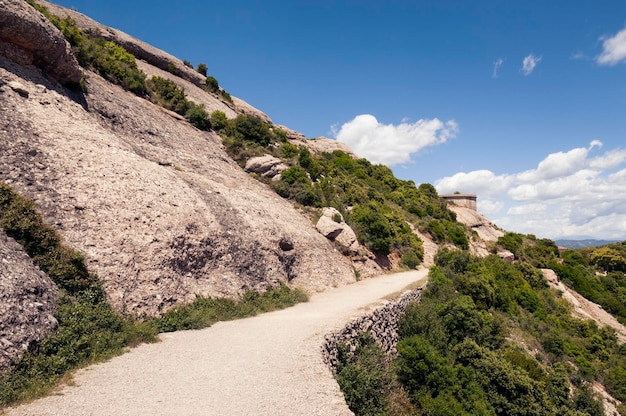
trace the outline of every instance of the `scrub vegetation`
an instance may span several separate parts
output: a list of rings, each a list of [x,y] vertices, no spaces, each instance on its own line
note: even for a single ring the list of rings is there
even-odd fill
[[[414,268],[423,261],[423,243],[412,230],[411,226],[430,234],[438,244],[449,243],[466,250],[469,244],[465,226],[457,222],[455,214],[447,208],[431,184],[423,184],[417,187],[414,182],[397,179],[389,168],[371,163],[365,159],[356,159],[344,152],[338,150],[331,153],[313,154],[304,146],[297,146],[287,141],[285,132],[272,127],[257,117],[245,115],[240,115],[232,120],[225,120],[217,131],[222,135],[229,155],[243,167],[248,159],[267,154],[280,158],[288,167],[276,181],[261,177],[280,195],[303,206],[315,208],[334,207],[342,214],[345,220],[356,232],[360,242],[375,253],[398,256],[405,267]],[[220,113],[213,113],[210,120],[219,117]]]
[[[598,327],[595,321],[572,318],[570,305],[549,287],[538,267],[560,265],[554,242],[512,233],[502,238],[502,245],[528,257],[511,264],[494,255],[481,259],[459,250],[440,249],[430,273],[430,281],[420,303],[410,304],[400,323],[400,338],[397,357],[387,359],[373,342],[361,341],[355,354],[342,354],[337,377],[352,410],[358,415],[476,415],[603,415],[603,405],[591,388],[594,382],[601,382],[616,399],[626,401],[626,346],[619,344],[612,328]],[[567,267],[584,267],[572,260],[570,254]],[[626,408],[620,405],[620,414],[626,414]],[[355,378],[366,382],[352,383]]]

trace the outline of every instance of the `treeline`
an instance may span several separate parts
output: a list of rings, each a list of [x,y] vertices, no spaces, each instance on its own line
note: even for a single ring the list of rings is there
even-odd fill
[[[626,401],[626,347],[618,343],[614,330],[604,327],[600,328],[592,321],[572,318],[569,304],[548,286],[540,271],[527,262],[506,263],[495,255],[482,259],[472,257],[466,252],[443,249],[436,256],[436,267],[431,268],[430,281],[421,302],[410,306],[401,320],[398,355],[391,363],[366,336],[355,354],[344,353],[336,376],[352,410],[358,415],[404,415],[413,414],[436,415],[603,415],[603,405],[591,388],[593,382],[601,382],[616,399]],[[626,408],[622,406],[619,411],[626,416]]]

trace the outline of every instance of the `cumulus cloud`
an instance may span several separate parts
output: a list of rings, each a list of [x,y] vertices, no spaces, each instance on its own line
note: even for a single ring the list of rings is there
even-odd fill
[[[611,37],[600,38],[603,42],[603,50],[601,54],[596,57],[596,62],[601,65],[605,65],[612,66],[617,64],[620,62],[626,62],[626,27]]]
[[[516,173],[496,174],[488,170],[459,173],[436,181],[435,186],[439,193],[451,193],[456,191],[478,194],[478,209],[483,211],[499,226],[512,231],[535,234],[541,237],[555,238],[565,236],[592,236],[597,238],[626,239],[626,185],[626,149],[611,149],[601,153],[602,142],[594,140],[587,146],[549,154],[534,169]]]
[[[337,140],[346,144],[360,156],[366,158],[374,163],[380,163],[390,166],[410,162],[412,155],[427,147],[444,143],[448,140],[455,137],[458,132],[457,123],[453,120],[443,122],[438,119],[427,120],[421,119],[413,123],[404,120],[398,125],[380,123],[372,114],[357,115],[353,120],[342,125],[339,129],[334,125],[332,129]]]
[[[523,60],[522,67],[522,73],[526,76],[530,75],[534,70],[538,64],[542,59],[542,57],[539,57],[532,54],[527,55]]]
[[[536,182],[542,180],[547,180],[558,177],[562,177],[578,171],[584,167],[588,162],[587,157],[589,153],[593,148],[602,146],[601,142],[594,139],[587,148],[576,148],[566,152],[559,152],[548,155],[543,161],[541,161],[536,169],[523,172],[517,175],[518,180],[524,182]]]
[[[450,194],[456,192],[477,194],[488,198],[494,196],[498,196],[509,187],[511,178],[505,175],[497,176],[493,172],[486,170],[480,170],[467,173],[461,172],[451,177],[444,178],[436,182],[435,185],[439,193],[446,194]]]
[[[494,78],[498,78],[499,74],[498,73],[500,69],[504,63],[504,59],[500,58],[494,62],[492,76]]]

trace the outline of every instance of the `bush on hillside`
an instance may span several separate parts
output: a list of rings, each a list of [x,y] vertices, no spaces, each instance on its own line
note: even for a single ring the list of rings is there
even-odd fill
[[[197,72],[204,76],[207,76],[208,68],[206,64],[204,63],[199,63],[197,67]]]

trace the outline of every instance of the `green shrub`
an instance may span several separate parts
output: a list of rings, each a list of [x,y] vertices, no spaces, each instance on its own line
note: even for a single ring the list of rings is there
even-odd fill
[[[78,293],[87,289],[100,291],[98,278],[89,273],[84,263],[84,258],[82,254],[62,244],[61,238],[53,228],[43,222],[42,218],[36,211],[34,204],[29,200],[18,195],[7,185],[0,183],[0,225],[8,235],[20,243],[38,266],[49,275],[56,285],[72,294]]]
[[[40,343],[32,345],[29,350],[0,381],[0,407],[17,401],[39,396],[46,393],[69,371],[93,362],[109,358],[122,352],[124,347],[155,340],[156,330],[150,323],[141,323],[117,314],[106,301],[106,297],[96,276],[88,273],[82,254],[64,245],[56,231],[44,222],[36,211],[33,203],[17,194],[7,185],[0,183],[0,225],[6,233],[20,243],[33,260],[52,280],[61,289],[59,303],[55,316],[60,326],[54,333]]]
[[[214,93],[218,93],[220,88],[219,89],[219,84],[216,78],[212,76],[208,76],[205,81],[205,85],[207,90],[210,92]]]
[[[365,333],[358,338],[355,354],[349,354],[345,345],[338,345],[339,355],[339,361],[336,378],[338,383],[344,394],[346,402],[351,410],[357,415],[380,416],[388,414],[389,400],[385,393],[393,382],[393,375],[386,364],[384,354],[369,335]]]
[[[208,68],[206,64],[204,63],[199,63],[197,67],[197,72],[204,76],[207,76]]]
[[[190,101],[189,107],[185,114],[185,118],[195,127],[201,130],[209,130],[211,127],[209,116],[203,104],[198,105]]]
[[[211,113],[210,119],[210,123],[212,127],[215,131],[221,131],[227,127],[228,125],[228,120],[224,112],[223,112],[219,110],[215,110],[215,111]]]
[[[147,86],[148,88],[151,101],[167,109],[175,112],[184,116],[190,107],[190,103],[186,98],[184,90],[171,80],[157,76],[153,76],[148,82]]]
[[[194,302],[188,305],[176,307],[164,313],[156,323],[159,332],[170,332],[179,330],[196,329],[208,327],[216,322],[237,319],[256,315],[260,313],[286,308],[307,300],[307,295],[299,289],[291,289],[282,283],[278,286],[271,288],[262,293],[251,291],[246,292],[239,301],[226,298],[210,298],[198,296]]]
[[[86,33],[79,29],[74,20],[69,16],[62,19],[52,14],[44,7],[31,0],[26,1],[40,12],[58,28],[70,44],[80,65],[97,72],[106,79],[140,96],[146,95],[145,80],[146,76],[136,65],[135,57],[120,46],[113,42],[102,39],[90,33]]]

